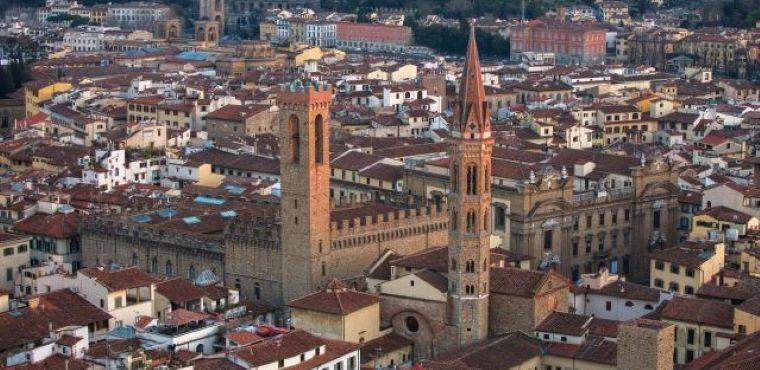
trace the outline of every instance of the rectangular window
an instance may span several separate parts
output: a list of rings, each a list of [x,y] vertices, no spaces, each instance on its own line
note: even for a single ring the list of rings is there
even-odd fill
[[[13,268],[7,268],[6,271],[6,281],[13,281]]]
[[[617,223],[617,212],[613,212],[611,217],[611,221],[613,225],[616,225]]]
[[[577,241],[573,241],[572,244],[572,255],[574,256],[578,256],[578,243]]]
[[[12,248],[5,248],[3,251],[3,256],[9,256],[14,254],[14,249]]]
[[[690,277],[694,277],[695,276],[695,272],[694,269],[690,268],[687,268],[685,271],[686,276]]]
[[[624,221],[630,221],[630,210],[626,209],[624,212]]]
[[[604,213],[600,213],[599,216],[599,226],[604,225],[605,221],[605,215]]]
[[[17,247],[17,253],[23,253],[27,252],[28,248],[29,247],[25,244],[22,244]]]
[[[680,268],[678,265],[671,263],[670,270],[671,273],[674,274],[680,274]]]
[[[659,270],[663,270],[664,268],[664,263],[661,261],[655,261],[655,269]]]
[[[704,347],[711,347],[712,345],[712,333],[707,331],[705,331],[704,334]]]
[[[605,304],[606,311],[611,311],[612,309],[612,302],[610,301],[606,301],[606,306]]]
[[[687,329],[687,343],[690,344],[694,344],[695,334],[695,333],[694,329]]]
[[[114,301],[114,304],[115,308],[121,308],[123,303],[122,301],[122,297],[116,297]]]
[[[592,216],[590,215],[589,214],[586,218],[586,228],[591,228],[592,226]]]
[[[686,350],[686,363],[693,361],[694,357],[694,351],[692,350]]]
[[[544,233],[544,250],[550,250],[552,249],[553,239],[553,230],[546,230]]]
[[[659,229],[660,227],[660,214],[661,214],[659,210],[657,210],[653,212],[653,228],[655,229]]]

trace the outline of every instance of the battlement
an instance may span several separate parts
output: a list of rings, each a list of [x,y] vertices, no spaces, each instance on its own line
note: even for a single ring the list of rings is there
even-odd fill
[[[303,82],[296,80],[288,84],[281,85],[278,95],[279,105],[281,105],[281,109],[302,110],[308,110],[310,105],[315,108],[328,109],[333,95],[333,87],[326,83],[313,82],[309,81]]]
[[[223,238],[219,236],[198,234],[190,234],[176,230],[167,229],[159,225],[139,224],[118,219],[105,219],[92,217],[88,217],[80,223],[80,230],[105,235],[110,238],[117,237],[121,237],[147,241],[218,253],[222,253],[222,246]]]
[[[339,249],[358,246],[365,244],[380,242],[400,238],[409,237],[435,231],[447,231],[449,219],[448,211],[444,208],[440,210],[433,208],[422,207],[415,209],[400,209],[388,212],[342,220],[341,222],[331,222],[331,231],[332,249]]]

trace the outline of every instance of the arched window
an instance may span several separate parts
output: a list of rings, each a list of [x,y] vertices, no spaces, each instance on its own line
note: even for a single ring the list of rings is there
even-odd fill
[[[165,275],[170,276],[173,274],[173,270],[171,261],[169,260],[167,260],[165,266]]]
[[[195,352],[199,353],[203,353],[204,348],[203,344],[198,344],[196,347],[196,348]]]
[[[458,221],[458,215],[456,209],[454,209],[452,210],[451,223],[451,230],[457,231]]]
[[[467,214],[467,220],[466,231],[469,233],[473,233],[475,230],[475,224],[476,218],[475,211],[470,210]]]
[[[625,304],[626,307],[633,307],[634,305],[635,304],[631,301],[627,301]]]
[[[468,260],[466,263],[466,268],[465,272],[468,273],[474,273],[475,267],[475,262],[472,260]]]
[[[138,266],[139,264],[139,255],[138,257],[137,252],[133,252],[132,257],[132,266]]]
[[[452,258],[451,261],[451,269],[452,271],[456,271],[457,269],[457,263],[456,259]]]
[[[196,271],[194,265],[191,265],[188,269],[188,279],[193,280],[196,278]]]
[[[291,162],[294,163],[298,163],[300,159],[300,131],[299,120],[297,116],[294,114],[290,116],[288,125],[289,129],[290,144]]]
[[[151,262],[151,266],[150,271],[153,273],[157,273],[159,272],[158,265],[158,261],[157,257],[154,257]]]
[[[315,123],[315,136],[314,140],[315,144],[315,162],[321,165],[324,161],[324,121],[323,116],[320,114],[316,116]]]
[[[472,195],[477,195],[477,166],[468,166],[467,171],[467,194]]]
[[[256,300],[260,300],[261,298],[261,288],[259,283],[255,281],[254,286],[254,295]]]
[[[405,326],[408,331],[412,333],[416,333],[419,329],[419,324],[416,318],[412,316],[408,316],[405,320]]]

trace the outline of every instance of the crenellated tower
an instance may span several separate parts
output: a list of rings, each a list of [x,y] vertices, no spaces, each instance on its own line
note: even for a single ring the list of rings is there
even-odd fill
[[[486,339],[488,334],[489,286],[490,213],[491,197],[490,171],[493,141],[491,136],[490,119],[487,107],[473,25],[470,32],[466,58],[450,137],[450,175],[451,181],[448,202],[450,222],[449,241],[449,270],[448,321],[455,333],[457,343],[451,343],[460,346]]]
[[[283,87],[278,94],[280,143],[281,199],[282,233],[281,237],[282,259],[282,294],[284,303],[314,291],[331,277],[326,268],[326,259],[330,250],[329,149],[329,109],[332,96],[332,87],[326,84],[296,81]]]

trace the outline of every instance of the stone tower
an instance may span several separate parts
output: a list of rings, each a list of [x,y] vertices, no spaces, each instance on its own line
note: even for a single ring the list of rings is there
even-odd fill
[[[454,333],[451,339],[457,347],[485,339],[488,333],[489,283],[490,216],[491,194],[490,171],[493,140],[491,136],[490,123],[475,37],[474,27],[472,25],[459,96],[455,104],[454,124],[451,129],[450,162],[451,183],[448,197],[450,220],[449,245],[449,274],[448,320]]]
[[[674,365],[673,359],[675,336],[675,326],[661,321],[642,319],[636,319],[620,324],[619,329],[617,351],[617,368],[624,370],[664,370],[673,369]]]
[[[282,289],[284,303],[314,291],[329,279],[326,269],[326,257],[330,250],[329,167],[329,108],[332,96],[332,87],[325,84],[303,83],[296,81],[280,89],[278,97],[280,111],[279,115],[280,149],[282,235],[281,239],[282,257]]]
[[[222,30],[225,24],[225,0],[199,0],[199,20],[215,21],[219,23],[219,34],[222,35]]]

